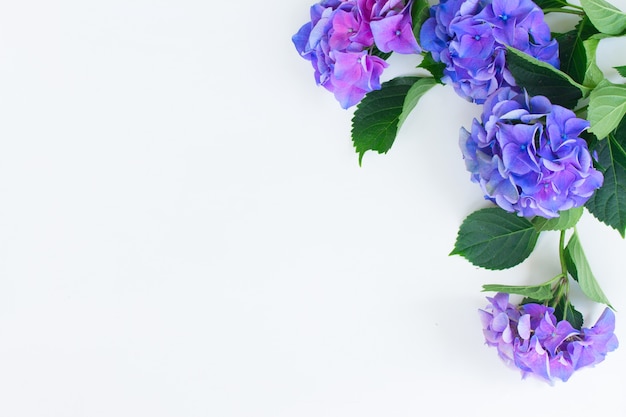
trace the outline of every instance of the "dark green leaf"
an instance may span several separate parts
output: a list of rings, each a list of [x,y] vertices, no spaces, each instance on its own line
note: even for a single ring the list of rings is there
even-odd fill
[[[588,119],[590,123],[589,130],[593,133],[600,139],[606,138],[611,132],[617,128],[626,113],[626,85],[614,84],[607,80],[602,80],[592,92],[591,91],[588,112]]]
[[[612,161],[626,170],[626,117],[622,119],[620,124],[615,131],[610,134],[609,137],[612,141],[610,142],[613,144],[612,149]]]
[[[558,303],[555,308],[555,315],[558,320],[566,320],[576,329],[580,330],[583,325],[583,317],[581,313],[575,309],[575,308],[568,300],[562,299]]]
[[[545,284],[534,286],[515,286],[492,284],[483,285],[483,291],[489,291],[521,295],[532,298],[533,300],[542,301],[552,298],[553,294],[550,284]]]
[[[584,43],[589,37],[598,32],[593,26],[587,17],[584,17],[573,30],[559,35],[556,38],[559,44],[560,70],[570,75],[575,82],[584,84],[585,77],[589,63],[589,58]],[[595,61],[595,49],[593,58]]]
[[[626,66],[617,66],[619,67],[614,67],[622,77],[626,77]]]
[[[399,77],[382,84],[382,88],[368,93],[357,106],[352,119],[352,138],[356,151],[359,155],[359,163],[361,163],[364,153],[369,150],[385,153],[390,149],[396,137],[400,117],[403,111],[405,97],[413,85],[420,80],[420,77]]]
[[[570,76],[546,63],[538,60],[514,48],[507,47],[507,64],[518,85],[525,87],[530,95],[542,95],[548,97],[552,103],[560,105],[569,108],[575,108],[579,99],[588,94],[589,89],[575,82]]]
[[[583,213],[583,207],[579,207],[560,212],[557,218],[548,219],[541,217],[536,217],[531,221],[535,227],[539,232],[544,231],[566,230],[575,226]]]
[[[429,17],[430,13],[429,12],[430,5],[428,0],[415,0],[412,5],[411,14],[414,35],[419,44],[420,35],[420,31],[423,24]]]
[[[446,68],[445,64],[441,63],[442,62],[437,62],[433,59],[432,55],[429,51],[424,57],[422,61],[417,67],[422,68],[430,72],[437,82],[444,84],[441,80],[444,74],[444,69]]]
[[[601,289],[597,281],[592,272],[579,240],[577,232],[575,232],[571,237],[565,249],[571,261],[576,267],[576,279],[583,293],[589,298],[594,301],[608,305],[610,308],[610,303]]]
[[[450,255],[461,255],[474,265],[488,269],[496,270],[510,268],[524,261],[532,252],[536,244],[539,234],[531,222],[524,218],[505,211],[498,207],[493,207],[479,210],[469,215],[462,224],[459,230],[454,249]]]
[[[568,273],[570,274],[575,281],[578,281],[578,273],[576,265],[570,255],[569,252],[565,251],[564,254],[565,261]]]
[[[624,237],[626,230],[626,168],[617,162],[626,142],[623,138],[619,139],[611,135],[608,140],[600,141],[596,149],[598,153],[598,163],[604,175],[604,183],[586,203],[586,207],[597,219],[615,229]]]
[[[626,15],[613,5],[603,0],[581,0],[581,4],[586,14],[594,25],[600,32],[611,35],[618,35],[623,33],[626,29]]]
[[[579,83],[583,83],[587,63],[586,52],[584,48],[583,42],[580,38],[577,30],[573,30],[561,35],[556,38],[559,44],[559,55],[561,58],[560,65],[560,69],[571,76],[573,80]]]

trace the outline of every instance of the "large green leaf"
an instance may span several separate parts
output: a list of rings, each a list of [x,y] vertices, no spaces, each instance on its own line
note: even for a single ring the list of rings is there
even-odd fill
[[[532,252],[538,239],[539,233],[530,221],[513,213],[509,213],[498,207],[493,207],[479,210],[469,215],[463,222],[459,230],[455,245],[451,255],[461,255],[473,264],[487,269],[498,270],[512,267],[524,261]]]
[[[483,285],[483,291],[489,291],[506,293],[511,294],[516,294],[531,298],[537,301],[544,301],[552,298],[553,292],[550,284],[544,284],[533,286],[514,286],[494,284]]]
[[[423,96],[425,94],[433,87],[439,83],[433,77],[428,77],[426,78],[421,78],[411,86],[406,95],[404,102],[402,111],[399,117],[397,129],[399,129]]]
[[[550,219],[537,216],[532,221],[532,223],[538,231],[551,231],[566,230],[575,226],[583,214],[583,207],[580,207],[560,212],[559,217]]]
[[[609,135],[612,145],[611,150],[611,154],[612,162],[617,165],[626,170],[626,116],[621,122],[617,129]]]
[[[583,293],[592,300],[610,306],[610,303],[600,287],[600,286],[592,272],[579,240],[578,235],[575,231],[571,237],[565,249],[567,255],[571,261],[575,266],[575,271],[570,271],[573,277],[578,283]]]
[[[538,60],[525,53],[511,47],[507,47],[507,64],[518,85],[525,88],[530,95],[542,95],[548,97],[552,103],[560,105],[569,108],[574,108],[580,99],[588,94],[589,89],[579,84],[575,81],[567,74],[559,70],[544,62]]]
[[[361,163],[364,153],[369,150],[385,153],[390,149],[396,137],[400,117],[403,112],[405,99],[411,87],[421,79],[420,77],[398,77],[382,84],[381,89],[370,92],[365,96],[357,106],[352,119],[352,138],[356,151],[359,155],[359,163]]]
[[[624,237],[626,230],[626,169],[620,162],[623,156],[621,156],[626,148],[626,138],[624,134],[619,137],[614,135],[610,135],[608,140],[601,141],[596,148],[598,155],[598,164],[604,175],[604,182],[601,188],[597,190],[587,202],[586,207],[596,218],[611,227],[615,229]]]
[[[585,46],[584,42],[598,32],[587,17],[583,17],[572,31],[557,35],[556,39],[559,45],[560,70],[570,75],[575,82],[584,84],[586,73],[591,63],[595,60],[595,49],[589,51],[594,54],[592,60],[588,56],[588,52]]]
[[[586,14],[594,25],[600,32],[611,35],[618,35],[623,33],[626,29],[626,15],[616,7],[604,0],[581,0],[581,4]]]
[[[590,131],[600,140],[607,137],[613,130],[617,128],[626,113],[626,85],[622,85],[614,84],[607,80],[602,80],[591,93],[588,110],[588,117],[590,124]]]

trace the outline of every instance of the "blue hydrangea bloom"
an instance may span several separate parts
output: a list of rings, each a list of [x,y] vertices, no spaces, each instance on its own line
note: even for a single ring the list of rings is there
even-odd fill
[[[419,54],[421,50],[413,33],[410,9],[412,2],[403,0],[323,0],[311,7],[311,21],[303,25],[291,39],[301,56],[312,63],[316,82],[334,94],[343,108],[348,108],[356,104],[369,92],[381,88],[380,76],[388,65],[382,58],[371,54],[375,45],[381,52],[395,52],[405,54]]]
[[[498,293],[492,298],[488,296],[489,306],[479,312],[487,345],[496,347],[499,355],[505,362],[520,369],[523,377],[535,375],[550,383],[558,379],[566,382],[576,370],[602,362],[607,354],[618,347],[618,340],[614,333],[615,323],[614,313],[607,307],[593,327],[578,330],[565,320],[557,321],[553,308],[534,303],[517,306],[510,303],[508,294]]]
[[[506,66],[506,46],[511,46],[554,66],[559,67],[558,50],[558,43],[551,37],[550,28],[544,20],[543,10],[530,0],[441,0],[439,4],[432,6],[430,10],[430,17],[423,25],[420,32],[420,41],[424,50],[431,52],[434,60],[445,64],[443,81],[452,84],[459,95],[471,101],[481,104],[499,88],[516,86],[515,80]]]
[[[595,169],[586,141],[579,136],[589,125],[588,121],[576,117],[571,110],[552,104],[543,96],[532,97],[509,88],[502,88],[495,93],[484,103],[481,121],[474,119],[471,130],[461,129],[459,143],[467,169],[471,174],[472,181],[479,183],[487,199],[509,212],[515,212],[524,217],[540,216],[547,218],[558,217],[560,211],[582,206],[603,183],[603,174]]]

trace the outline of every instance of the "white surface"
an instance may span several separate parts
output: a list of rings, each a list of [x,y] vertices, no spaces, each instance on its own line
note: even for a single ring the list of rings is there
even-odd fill
[[[248,0],[223,4],[189,0],[135,1],[1,1],[0,15],[0,413],[1,417],[190,416],[480,416],[497,413],[518,417],[536,411],[541,415],[625,415],[626,347],[611,353],[602,365],[576,373],[569,382],[552,387],[534,380],[521,380],[519,373],[504,366],[483,340],[476,310],[485,306],[482,283],[522,284],[545,281],[557,272],[556,237],[545,235],[530,260],[510,271],[490,272],[477,269],[459,257],[449,257],[461,219],[484,204],[477,186],[470,183],[457,147],[458,129],[469,124],[480,109],[456,97],[451,88],[438,87],[423,99],[387,155],[367,154],[360,168],[350,140],[351,111],[342,111],[329,93],[314,85],[311,66],[297,55],[289,38],[308,18],[309,0],[269,3]],[[598,279],[617,310],[617,335],[626,344],[626,290],[622,264],[626,242],[586,213],[580,228],[582,243]],[[601,60],[626,65],[625,50],[601,47]],[[409,73],[414,61],[396,58],[386,75]],[[578,307],[594,322],[601,307],[582,302]]]

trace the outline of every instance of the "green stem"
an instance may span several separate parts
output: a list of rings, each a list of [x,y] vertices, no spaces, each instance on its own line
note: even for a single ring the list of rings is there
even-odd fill
[[[559,247],[559,257],[561,269],[561,272],[564,277],[564,279],[567,279],[567,266],[565,256],[565,230],[561,230],[560,232]]]
[[[561,269],[561,274],[559,274],[560,279],[557,285],[557,294],[553,300],[552,307],[556,307],[559,303],[562,298],[565,297],[565,307],[564,311],[566,310],[569,303],[569,281],[568,276],[567,263],[565,257],[565,237],[566,231],[562,230],[560,233],[559,244],[559,257]]]

